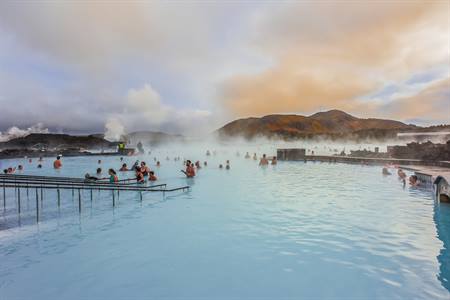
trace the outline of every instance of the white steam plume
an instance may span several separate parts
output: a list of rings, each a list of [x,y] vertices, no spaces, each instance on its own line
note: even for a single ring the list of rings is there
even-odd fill
[[[119,141],[121,138],[125,133],[125,128],[121,121],[117,118],[114,117],[110,117],[105,124],[105,139],[112,141]]]
[[[38,123],[30,127],[25,129],[21,129],[16,126],[14,126],[10,128],[4,133],[0,132],[0,142],[3,142],[8,141],[15,138],[22,137],[26,136],[32,133],[49,133],[49,129],[44,127],[43,123]]]

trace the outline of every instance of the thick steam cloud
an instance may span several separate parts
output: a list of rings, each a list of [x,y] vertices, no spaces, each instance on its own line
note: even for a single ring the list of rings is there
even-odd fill
[[[33,133],[49,133],[49,129],[44,127],[43,123],[38,123],[30,127],[25,129],[21,129],[15,126],[14,126],[10,128],[4,133],[0,132],[0,142],[3,142],[8,141],[14,138],[23,137]]]

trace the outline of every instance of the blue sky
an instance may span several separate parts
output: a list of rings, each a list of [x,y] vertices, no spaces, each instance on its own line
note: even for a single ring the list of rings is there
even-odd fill
[[[450,7],[449,1],[399,2],[316,2],[312,1],[290,2],[104,2],[33,2],[1,1],[0,7],[0,132],[14,126],[25,128],[39,123],[53,131],[84,133],[105,131],[105,127],[118,125],[126,131],[141,130],[155,130],[196,135],[207,133],[236,118],[281,113],[311,114],[319,110],[341,109],[358,116],[391,118],[422,125],[450,123],[449,79],[450,75]]]

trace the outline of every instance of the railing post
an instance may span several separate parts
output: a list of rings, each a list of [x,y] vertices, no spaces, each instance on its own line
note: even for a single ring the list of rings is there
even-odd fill
[[[20,187],[18,187],[18,212],[20,215],[21,211],[21,204],[20,191]]]
[[[79,209],[79,213],[81,213],[81,198],[80,187],[78,190],[78,199]]]
[[[6,196],[5,185],[5,181],[3,181],[3,205],[5,211],[6,209]]]
[[[43,207],[43,186],[41,183],[41,207]]]
[[[60,206],[60,192],[59,185],[57,185],[57,193],[58,201],[57,202],[59,208]]]
[[[38,223],[39,221],[39,204],[38,193],[38,189],[37,186],[35,192],[36,200],[36,217]]]

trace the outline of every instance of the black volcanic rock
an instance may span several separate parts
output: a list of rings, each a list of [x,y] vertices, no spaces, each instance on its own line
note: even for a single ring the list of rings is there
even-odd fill
[[[113,147],[117,144],[108,141],[102,138],[90,135],[86,136],[75,136],[64,134],[48,134],[34,133],[26,136],[13,139],[0,143],[0,149],[78,149],[99,149]]]
[[[392,146],[388,147],[388,153],[390,157],[397,158],[417,159],[431,161],[450,161],[450,140],[445,143],[446,144],[433,143],[429,141],[424,143],[419,143],[415,142],[409,143],[405,146]]]

